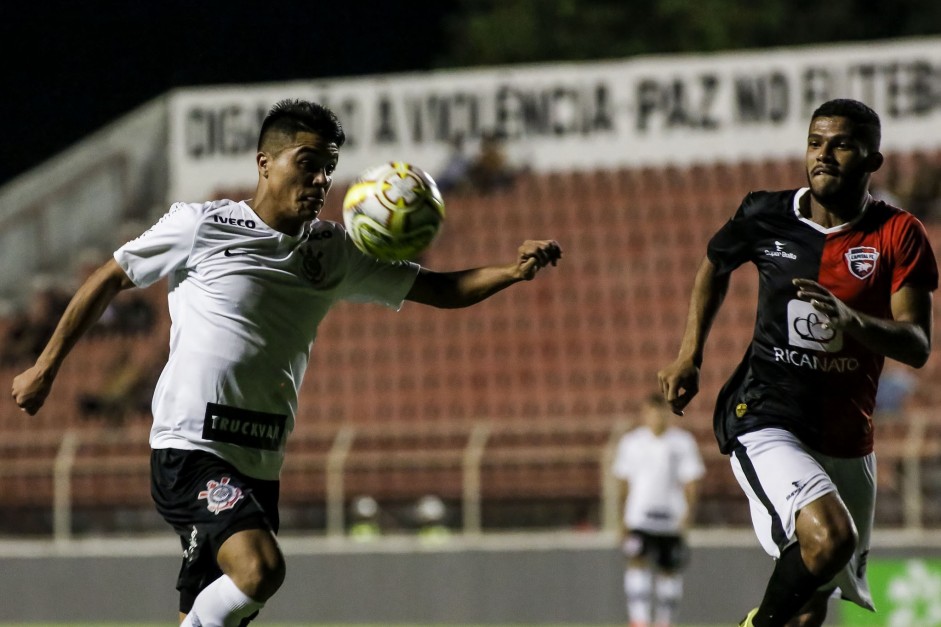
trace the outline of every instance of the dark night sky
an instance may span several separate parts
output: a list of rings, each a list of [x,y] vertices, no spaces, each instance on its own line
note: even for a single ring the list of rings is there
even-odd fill
[[[262,82],[430,69],[444,46],[443,20],[454,4],[444,0],[409,0],[405,2],[358,0],[327,2],[321,0],[260,2],[241,0],[74,1],[28,0],[24,2],[4,2],[0,8],[0,75],[4,89],[0,104],[4,125],[3,148],[0,152],[0,186],[102,126],[175,86]]]

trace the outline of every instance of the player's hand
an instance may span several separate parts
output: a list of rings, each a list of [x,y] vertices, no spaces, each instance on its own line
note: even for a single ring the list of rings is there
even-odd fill
[[[692,360],[680,358],[662,369],[657,374],[661,392],[675,414],[681,417],[684,413],[684,409],[699,391],[700,369]]]
[[[808,279],[797,278],[792,281],[797,288],[797,299],[810,303],[819,312],[827,316],[828,320],[824,321],[821,326],[825,329],[844,330],[860,326],[860,320],[857,312],[848,306],[841,300],[833,295],[831,291],[815,281]]]
[[[31,415],[35,415],[44,403],[51,389],[53,378],[47,375],[45,370],[38,366],[34,366],[15,377],[12,384],[12,397],[16,404],[24,411]]]
[[[541,268],[551,264],[555,266],[562,256],[561,246],[554,240],[526,240],[518,249],[519,254],[517,262],[520,275],[524,280],[531,280]]]

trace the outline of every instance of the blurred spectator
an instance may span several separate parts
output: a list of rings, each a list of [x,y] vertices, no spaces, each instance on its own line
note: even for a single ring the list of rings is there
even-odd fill
[[[683,570],[687,564],[688,553],[686,535],[693,519],[698,498],[698,484],[704,474],[704,466],[696,441],[691,433],[676,426],[671,408],[659,393],[652,393],[641,406],[642,425],[624,435],[618,445],[611,471],[621,482],[623,501],[622,550],[627,560],[623,581],[630,627],[666,627],[673,624],[673,619],[682,597],[683,585]]]
[[[451,151],[440,173],[436,178],[437,185],[442,193],[466,191],[470,184],[469,177],[472,161],[465,153],[465,138],[463,133],[456,133],[451,140]]]
[[[91,335],[112,334],[131,335],[146,333],[153,329],[156,321],[156,313],[152,303],[143,290],[126,290],[119,293],[108,305],[88,334]],[[80,285],[111,256],[99,249],[89,248],[80,252],[75,263],[75,283]]]
[[[25,308],[14,314],[9,322],[0,355],[0,361],[4,366],[19,365],[34,361],[41,353],[66,307],[69,299],[68,293],[55,283],[53,279],[46,275],[40,275],[32,282],[29,301]]]
[[[926,223],[936,221],[941,217],[941,159],[937,156],[921,152],[914,152],[909,159],[901,156],[887,158],[885,164],[874,174],[870,187],[870,192],[874,198],[908,211]],[[907,165],[900,167],[900,162]]]
[[[373,540],[381,535],[381,528],[379,524],[379,507],[377,502],[373,497],[366,495],[353,499],[350,506],[350,514],[351,524],[348,533],[351,539],[360,542],[365,542]]]
[[[890,417],[900,416],[908,407],[915,394],[918,381],[911,371],[900,364],[886,360],[886,365],[880,378],[876,397],[875,412],[881,416]]]
[[[469,175],[470,181],[477,192],[485,194],[512,186],[515,179],[515,173],[506,156],[502,140],[494,132],[482,135],[479,150],[470,167]]]
[[[123,424],[129,418],[135,416],[149,417],[152,398],[157,381],[168,356],[167,351],[135,351],[127,349],[117,353],[106,377],[106,381],[97,393],[85,394],[79,397],[79,410],[84,420],[100,419],[111,424]]]
[[[425,495],[416,504],[414,514],[419,526],[418,535],[423,542],[436,543],[447,540],[450,535],[450,531],[446,525],[447,508],[442,499],[435,495]]]
[[[941,202],[941,164],[937,163],[927,155],[923,153],[917,153],[916,166],[911,187],[909,191],[908,206],[909,211],[926,222],[936,220],[939,213],[939,202]]]

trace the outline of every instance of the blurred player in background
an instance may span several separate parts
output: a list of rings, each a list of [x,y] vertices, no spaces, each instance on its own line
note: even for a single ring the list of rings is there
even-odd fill
[[[285,562],[277,541],[279,476],[287,437],[293,429],[298,393],[319,323],[338,300],[373,301],[398,309],[405,299],[441,308],[467,307],[515,283],[534,278],[540,269],[561,259],[561,248],[553,241],[525,241],[509,263],[440,274],[409,262],[385,263],[361,254],[338,223],[318,220],[346,135],[334,114],[320,105],[302,101],[281,101],[269,112],[261,127],[256,160],[258,182],[254,198],[239,202],[226,200],[196,204],[176,203],[160,221],[138,238],[124,245],[78,289],[35,365],[13,379],[14,401],[31,415],[39,411],[68,352],[121,289],[147,286],[169,276],[170,354],[153,396],[152,491],[158,510],[180,535],[185,555],[178,582],[182,625],[189,627],[231,627],[246,624],[283,583]]]
[[[938,285],[937,265],[922,224],[909,213],[872,198],[868,191],[870,176],[882,165],[880,117],[858,101],[839,99],[824,103],[811,116],[806,151],[807,189],[749,193],[731,220],[713,237],[695,279],[686,329],[676,361],[659,372],[661,391],[679,414],[696,394],[706,338],[728,288],[731,272],[748,261],[758,266],[759,297],[754,335],[744,359],[719,394],[713,419],[720,450],[731,456],[732,470],[749,499],[755,531],[764,549],[777,560],[760,606],[747,614],[743,626],[821,625],[827,613],[827,599],[838,587],[844,599],[873,610],[865,573],[876,495],[872,416],[879,376],[886,357],[917,367],[924,365],[931,351],[932,292]]]
[[[624,435],[619,443],[612,467],[612,474],[622,481],[624,497],[622,547],[627,559],[624,583],[630,627],[669,627],[683,594],[683,580],[681,572],[687,561],[688,552],[684,537],[694,518],[699,479],[704,475],[704,467],[695,439],[690,433],[675,426],[670,408],[661,394],[654,394],[645,400],[641,408],[642,425]]]

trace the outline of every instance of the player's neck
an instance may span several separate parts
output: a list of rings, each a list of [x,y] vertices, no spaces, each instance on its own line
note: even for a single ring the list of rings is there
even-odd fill
[[[871,198],[867,189],[863,189],[859,194],[846,199],[841,199],[831,202],[822,202],[811,193],[806,194],[800,208],[802,215],[807,218],[825,228],[831,228],[851,222],[863,212]]]
[[[266,202],[266,197],[263,192],[256,191],[256,197],[244,201],[267,226],[274,230],[288,235],[295,236],[302,232],[305,222],[279,211],[275,208],[271,202]]]

